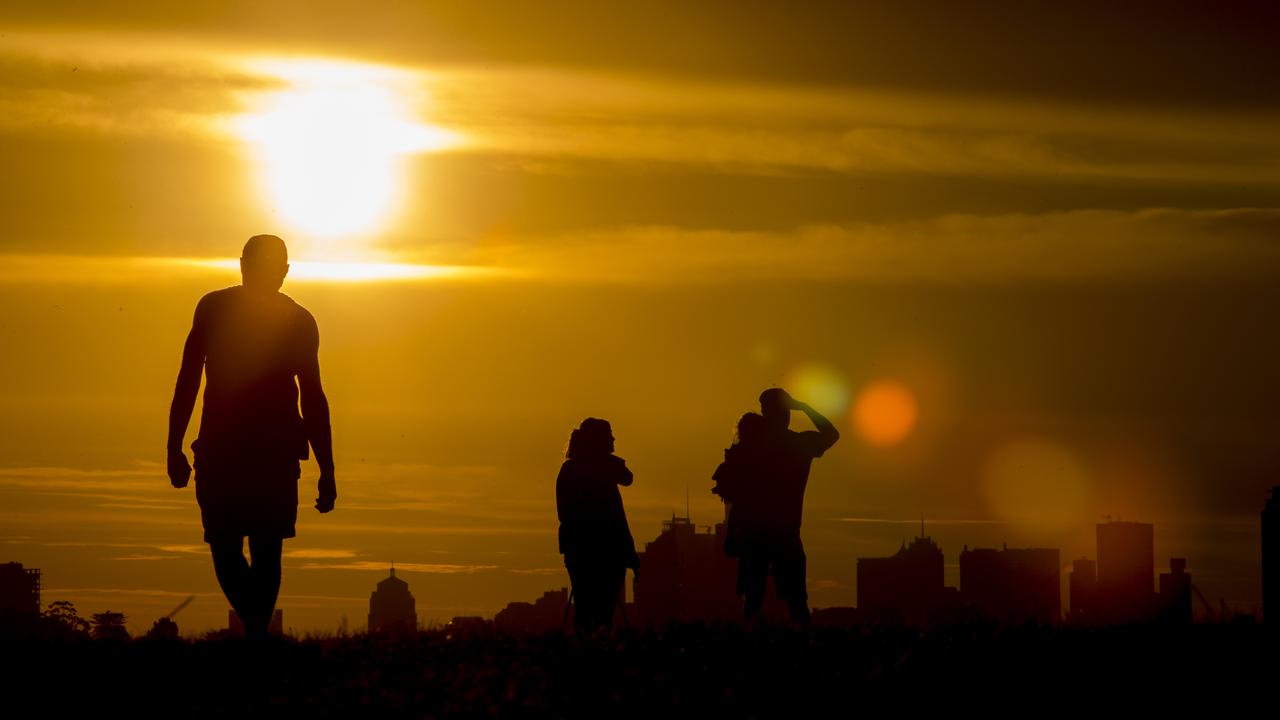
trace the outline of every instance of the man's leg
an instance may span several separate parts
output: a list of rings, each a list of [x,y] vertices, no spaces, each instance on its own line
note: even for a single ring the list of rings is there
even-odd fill
[[[228,601],[247,629],[252,613],[252,597],[250,569],[243,554],[243,537],[234,540],[224,539],[209,541],[216,577]]]
[[[806,556],[799,539],[783,548],[775,560],[775,576],[777,595],[787,603],[792,622],[807,627],[812,619],[807,600],[806,575]]]
[[[749,622],[760,615],[763,607],[767,587],[768,561],[766,556],[756,552],[745,552],[740,555],[738,565],[738,593],[744,596],[744,622]]]
[[[282,538],[277,537],[249,536],[249,545],[252,563],[249,569],[250,604],[254,615],[254,631],[250,631],[248,622],[246,619],[246,634],[265,636],[273,615],[281,581]]]

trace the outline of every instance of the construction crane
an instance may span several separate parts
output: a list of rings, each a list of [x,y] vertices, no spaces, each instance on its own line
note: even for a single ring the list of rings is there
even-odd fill
[[[176,607],[163,617],[170,620],[189,605],[195,598],[195,595],[190,595],[185,599]]]
[[[1215,612],[1212,606],[1207,599],[1194,583],[1190,585],[1193,592],[1203,606],[1206,614],[1206,622],[1215,622]],[[1221,618],[1225,619],[1226,615],[1226,606],[1225,601],[1221,601],[1223,608]]]
[[[179,636],[177,623],[172,619],[195,599],[195,595],[190,595],[166,615],[156,620],[152,627],[145,636],[149,638],[176,640]]]

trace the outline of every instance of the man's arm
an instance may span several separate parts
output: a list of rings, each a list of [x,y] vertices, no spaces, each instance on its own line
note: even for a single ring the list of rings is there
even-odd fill
[[[625,464],[625,460],[615,455],[611,455],[610,457],[615,466],[612,468],[615,474],[615,481],[622,486],[630,486],[633,481],[633,474]]]
[[[185,343],[181,364],[170,409],[167,445],[167,471],[172,485],[176,488],[186,487],[192,470],[183,450],[183,442],[198,393],[205,359],[204,335],[205,327],[204,300],[196,308],[192,328]]]
[[[316,509],[323,513],[333,509],[336,498],[336,485],[332,446],[329,406],[321,384],[318,360],[318,334],[313,319],[308,318],[310,323],[309,344],[298,372],[301,411],[308,439],[320,468]]]
[[[818,431],[820,451],[816,454],[820,455],[836,443],[839,438],[839,433],[833,424],[810,405],[792,398],[792,408],[802,412],[809,418]]]

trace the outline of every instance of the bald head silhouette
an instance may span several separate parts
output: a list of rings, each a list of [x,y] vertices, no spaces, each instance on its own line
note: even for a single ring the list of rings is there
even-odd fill
[[[765,426],[775,431],[788,428],[790,420],[790,414],[793,404],[791,396],[782,388],[773,387],[767,389],[760,394],[759,399]]]
[[[275,235],[264,234],[252,236],[244,246],[240,260],[242,283],[246,288],[261,292],[275,292],[279,290],[289,269],[287,249],[283,240]]]

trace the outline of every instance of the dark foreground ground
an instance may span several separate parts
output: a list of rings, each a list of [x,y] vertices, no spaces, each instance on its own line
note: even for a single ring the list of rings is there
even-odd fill
[[[1257,625],[1200,625],[1178,628],[1148,626],[1094,630],[1032,628],[1004,629],[967,625],[941,628],[925,633],[894,627],[800,631],[680,626],[652,632],[623,632],[611,638],[577,638],[560,634],[529,636],[427,632],[400,638],[358,636],[275,641],[261,646],[234,639],[109,641],[8,635],[1,639],[4,658],[3,704],[31,709],[13,718],[124,711],[122,716],[209,717],[674,717],[691,715],[706,718],[851,717],[877,711],[908,718],[926,712],[987,715],[1134,712],[1149,718],[1152,711],[1205,707],[1190,714],[1211,717],[1275,717],[1280,681],[1277,635]]]

